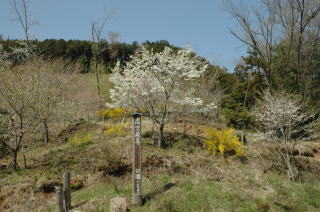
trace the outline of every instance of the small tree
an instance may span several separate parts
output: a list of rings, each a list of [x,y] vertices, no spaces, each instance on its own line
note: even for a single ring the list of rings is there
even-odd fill
[[[116,107],[121,107],[130,108],[140,112],[145,116],[153,120],[159,127],[159,147],[164,147],[165,145],[163,133],[165,124],[169,118],[170,114],[175,111],[175,107],[184,104],[197,102],[194,97],[194,90],[185,85],[192,85],[191,81],[200,77],[207,69],[207,65],[204,60],[192,54],[191,50],[183,49],[176,52],[170,48],[166,47],[163,52],[155,53],[144,48],[141,49],[140,53],[132,57],[132,61],[122,68],[119,62],[116,66],[110,79],[113,83],[114,87],[110,92],[113,103],[109,106]]]
[[[34,89],[32,75],[26,71],[22,72],[18,72],[15,70],[0,70],[0,76],[1,80],[0,85],[0,107],[2,111],[0,117],[0,123],[2,127],[1,133],[0,137],[2,137],[1,141],[3,145],[7,147],[10,151],[12,155],[12,160],[11,164],[14,170],[19,167],[17,161],[18,152],[22,149],[23,145],[25,142],[25,135],[34,129],[38,124],[35,119],[35,115],[31,108],[33,101],[32,94]]]
[[[278,92],[272,93],[269,91],[265,91],[262,95],[262,99],[258,101],[253,111],[253,113],[258,121],[262,126],[265,131],[270,133],[272,137],[272,140],[277,141],[277,150],[280,155],[285,166],[287,170],[288,176],[290,180],[295,181],[297,178],[298,170],[294,170],[293,161],[293,152],[296,146],[304,135],[304,134],[295,132],[301,132],[301,128],[307,128],[308,125],[305,125],[310,119],[313,115],[309,115],[303,112],[301,104],[296,100],[292,98],[287,94],[282,92]]]
[[[97,87],[99,99],[101,100],[101,96],[100,79],[98,67],[100,58],[99,59],[102,50],[100,45],[102,33],[104,29],[106,23],[113,15],[113,13],[109,12],[100,25],[98,22],[99,21],[92,21],[91,27],[92,43],[92,49],[94,64],[94,69],[96,76]]]
[[[49,131],[51,123],[62,121],[68,122],[73,119],[78,111],[79,102],[75,95],[77,93],[78,81],[78,76],[74,75],[81,71],[77,64],[69,63],[63,60],[59,59],[51,61],[45,61],[38,59],[36,60],[27,62],[24,68],[28,69],[33,77],[33,84],[37,88],[33,90],[32,97],[33,103],[31,107],[35,114],[37,119],[41,122],[45,143],[49,143]]]
[[[62,60],[49,61],[38,60],[30,60],[23,64],[14,66],[12,69],[4,68],[0,70],[0,76],[1,80],[0,85],[0,142],[12,152],[12,166],[15,170],[19,167],[17,163],[17,155],[27,141],[26,136],[39,131],[39,127],[44,133],[44,140],[47,144],[49,140],[49,127],[56,123],[73,121],[77,117],[82,117],[80,103],[81,100],[78,97],[78,85],[77,80],[78,76],[75,76],[75,70],[79,70],[73,64],[69,64]]]

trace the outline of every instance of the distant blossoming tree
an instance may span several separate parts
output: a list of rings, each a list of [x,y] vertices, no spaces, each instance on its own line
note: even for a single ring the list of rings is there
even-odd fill
[[[19,168],[17,160],[18,153],[19,153],[25,143],[25,136],[27,133],[34,132],[34,130],[39,123],[34,119],[35,115],[31,109],[33,101],[32,94],[34,90],[34,86],[31,86],[33,81],[32,75],[27,72],[18,73],[14,70],[6,70],[0,69],[0,75],[1,79],[0,86],[0,127],[1,125],[0,137],[2,137],[1,142],[7,149],[9,149],[12,156],[11,166],[15,169]]]
[[[110,91],[112,103],[108,106],[115,107],[121,107],[130,108],[140,112],[145,116],[153,120],[159,127],[159,147],[164,147],[165,143],[163,133],[164,127],[171,113],[179,106],[188,104],[197,107],[204,103],[199,98],[195,97],[195,90],[190,87],[191,81],[198,78],[207,71],[208,64],[202,59],[192,54],[191,49],[183,49],[175,51],[168,47],[159,53],[154,53],[143,47],[138,55],[132,57],[132,61],[122,68],[119,62],[113,71],[113,75],[110,79],[115,87]]]
[[[37,58],[37,60],[30,60],[22,64],[13,66],[12,68],[6,68],[6,66],[0,66],[0,146],[7,148],[12,157],[11,165],[14,170],[19,168],[17,158],[19,153],[28,142],[32,141],[29,136],[38,134],[40,126],[44,133],[44,141],[48,143],[49,135],[49,127],[55,124],[59,124],[75,120],[77,118],[82,118],[82,111],[83,105],[77,97],[78,91],[77,90],[78,81],[75,75],[72,71],[76,72],[79,68],[73,64],[69,64],[62,60],[46,61]]]
[[[288,94],[281,92],[276,92],[272,93],[268,91],[266,91],[262,94],[262,98],[257,104],[253,111],[253,113],[258,121],[262,126],[265,131],[271,133],[272,140],[278,141],[278,145],[277,149],[280,154],[288,173],[288,177],[293,181],[295,181],[297,177],[298,171],[294,169],[292,158],[294,149],[304,135],[296,132],[302,132],[302,127],[310,131],[310,126],[308,120],[313,120],[313,115],[307,114],[302,111],[302,107],[297,100],[292,99]]]

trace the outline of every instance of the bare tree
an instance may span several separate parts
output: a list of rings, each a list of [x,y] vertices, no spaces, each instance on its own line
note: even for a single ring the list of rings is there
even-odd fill
[[[45,142],[49,142],[49,129],[55,123],[62,123],[69,122],[82,117],[81,103],[78,97],[78,90],[79,86],[78,81],[77,70],[81,70],[76,65],[68,63],[62,60],[49,61],[44,61],[39,58],[35,60],[30,60],[23,64],[14,66],[12,69],[4,68],[0,70],[0,122],[1,127],[0,134],[2,144],[8,148],[12,155],[12,167],[15,169],[19,168],[17,161],[17,157],[19,152],[27,142],[26,135],[30,135],[34,134],[40,130],[43,132]]]
[[[32,97],[33,90],[35,89],[32,77],[27,70],[21,71],[16,69],[14,70],[0,70],[0,76],[1,80],[0,85],[0,106],[2,113],[0,117],[1,125],[4,129],[2,132],[2,142],[10,151],[12,155],[12,161],[11,166],[15,169],[19,168],[17,161],[18,152],[21,150],[25,142],[25,135],[35,129],[39,122],[36,121],[34,112],[30,109],[33,102]]]
[[[121,39],[121,34],[118,32],[109,32],[108,35],[108,39],[110,43],[111,44],[118,43]]]
[[[79,107],[79,102],[76,98],[76,96],[78,85],[78,76],[75,74],[79,73],[80,67],[73,63],[69,63],[61,59],[50,61],[45,61],[38,59],[39,60],[30,61],[25,65],[26,69],[30,70],[33,77],[33,82],[36,87],[33,91],[32,96],[34,102],[31,107],[36,115],[36,118],[41,122],[45,143],[49,143],[49,132],[50,124],[52,123],[64,121],[65,122],[69,122],[75,118]]]
[[[307,68],[305,62],[307,58],[306,53],[311,52],[310,45],[305,45],[311,37],[307,35],[312,31],[317,35],[311,40],[318,42],[319,38],[319,23],[318,19],[320,11],[320,3],[316,0],[260,0],[258,3],[259,7],[250,7],[242,2],[244,1],[239,1],[227,0],[225,6],[226,10],[233,16],[240,26],[241,33],[231,29],[231,33],[238,39],[246,45],[257,55],[258,61],[258,68],[265,76],[270,88],[274,87],[274,60],[276,47],[281,43],[285,43],[287,47],[286,56],[284,67],[290,67],[295,72],[296,78],[296,82],[300,91],[304,88]]]
[[[26,0],[9,0],[9,1],[14,12],[15,16],[14,20],[18,21],[18,22],[23,30],[24,36],[25,39],[28,46],[30,45],[30,28],[37,23],[36,21],[31,19],[29,5],[30,1]]]
[[[262,95],[262,99],[258,102],[253,111],[253,114],[266,132],[268,132],[271,136],[272,140],[276,142],[277,146],[277,150],[281,157],[284,165],[286,168],[289,179],[293,181],[297,180],[298,174],[298,169],[295,168],[293,162],[293,153],[297,145],[305,135],[301,129],[303,128],[309,131],[311,130],[309,120],[313,121],[314,114],[307,114],[302,112],[302,107],[300,103],[292,98],[287,94],[282,92],[278,92],[272,93],[269,91],[265,91]]]
[[[109,12],[105,18],[103,20],[101,24],[98,23],[98,21],[92,21],[91,28],[92,44],[93,56],[95,64],[94,65],[97,85],[98,95],[101,100],[100,80],[98,67],[100,52],[101,50],[99,45],[102,37],[102,33],[104,29],[106,22],[112,18],[113,14],[114,13]],[[100,100],[101,101],[100,103],[102,106],[102,101]]]

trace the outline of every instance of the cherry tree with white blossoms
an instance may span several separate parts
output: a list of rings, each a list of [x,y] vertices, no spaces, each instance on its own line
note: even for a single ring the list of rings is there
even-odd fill
[[[142,47],[141,51],[136,55],[132,57],[132,61],[122,68],[119,62],[113,71],[113,74],[110,79],[114,86],[110,91],[112,103],[107,105],[111,107],[120,107],[132,109],[137,111],[148,117],[158,124],[159,128],[159,147],[164,147],[165,143],[163,133],[165,125],[169,118],[170,113],[174,112],[176,107],[188,104],[193,105],[194,103],[198,107],[203,104],[202,100],[196,97],[194,89],[190,88],[191,81],[197,79],[207,71],[208,65],[205,60],[193,54],[190,49],[183,49],[175,51],[168,47],[159,53],[154,53]]]
[[[266,132],[271,133],[272,140],[277,141],[278,145],[277,149],[287,170],[288,177],[294,182],[297,178],[298,174],[298,170],[294,168],[293,163],[293,152],[296,146],[301,140],[304,135],[302,132],[305,130],[312,130],[312,125],[309,124],[314,120],[315,115],[311,114],[304,113],[302,109],[302,105],[296,100],[292,98],[287,94],[283,92],[275,92],[265,91],[262,95],[262,97],[253,110],[253,114]]]

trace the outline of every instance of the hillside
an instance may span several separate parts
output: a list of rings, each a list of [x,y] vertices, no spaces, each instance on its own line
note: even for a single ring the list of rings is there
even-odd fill
[[[97,212],[101,211],[120,212],[130,211],[137,212],[216,212],[256,212],[320,212],[320,0],[296,0],[220,1],[194,2],[161,1],[156,6],[148,1],[109,2],[99,1],[63,1],[58,4],[54,1],[7,0],[0,9],[2,15],[9,12],[3,20],[9,19],[15,21],[15,25],[4,21],[0,37],[0,212]]]
[[[200,144],[201,137],[194,136],[194,128],[193,124],[188,124],[188,134],[178,133],[182,127],[177,123],[171,123],[167,128],[172,146],[165,149],[154,148],[150,135],[151,123],[143,118],[143,187],[144,203],[142,207],[132,209],[132,211],[320,211],[320,186],[319,182],[320,160],[319,156],[320,148],[320,141],[303,142],[301,155],[295,157],[301,171],[303,182],[299,183],[294,183],[288,180],[280,161],[272,145],[267,143],[248,132],[246,148],[246,156],[240,159],[233,157],[213,156]],[[48,145],[38,142],[27,147],[22,153],[26,156],[28,169],[23,168],[15,172],[10,170],[2,169],[0,177],[1,190],[0,203],[1,211],[55,211],[55,197],[52,186],[62,182],[63,171],[71,171],[72,179],[78,186],[79,190],[72,192],[72,204],[77,211],[109,211],[109,199],[118,196],[125,197],[130,205],[131,193],[131,147],[132,139],[130,131],[131,127],[131,120],[127,119],[126,128],[128,134],[122,137],[105,135],[104,131],[106,127],[114,125],[114,121],[109,120],[104,124],[79,123],[67,129]],[[90,135],[89,138],[75,143],[70,140],[75,135]],[[0,161],[1,167],[9,162],[9,157]],[[23,160],[20,156],[18,164],[23,165]]]

